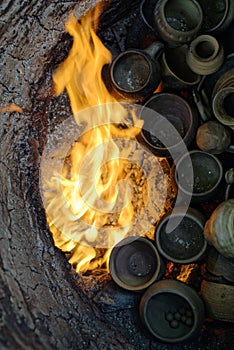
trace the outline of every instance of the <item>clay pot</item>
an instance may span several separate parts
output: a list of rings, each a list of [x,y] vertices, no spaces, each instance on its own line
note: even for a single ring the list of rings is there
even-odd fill
[[[226,171],[225,176],[226,185],[225,196],[225,200],[226,200],[230,199],[234,197],[234,168],[230,168],[230,169]]]
[[[229,322],[234,322],[234,314],[233,310],[234,300],[234,285],[222,284],[203,280],[201,287],[201,295],[205,303],[206,313],[210,318],[222,321]]]
[[[145,103],[141,113],[141,117],[144,121],[143,127],[138,139],[157,156],[166,157],[173,157],[184,152],[183,146],[188,146],[192,141],[195,136],[198,121],[196,113],[184,99],[177,95],[169,93],[157,93]]]
[[[206,250],[207,244],[203,234],[203,230],[205,222],[205,218],[202,213],[190,207],[186,212],[185,208],[176,208],[171,215],[166,215],[160,222],[155,231],[155,237],[156,245],[160,254],[170,261],[182,264],[188,264],[197,261],[203,257]],[[176,226],[172,231],[167,232],[167,225],[170,219],[172,224]]]
[[[119,242],[112,250],[110,257],[109,264],[110,273],[114,281],[121,287],[128,290],[139,291],[145,289],[159,278],[163,274],[164,266],[160,258],[156,248],[152,241],[146,238],[133,236],[135,237],[128,237]]]
[[[193,150],[182,156],[176,163],[175,180],[180,190],[186,195],[191,196],[192,203],[200,203],[204,201],[209,200],[215,195],[219,185],[222,179],[223,174],[223,170],[222,165],[218,158],[211,154],[198,150]]]
[[[234,199],[229,199],[218,206],[213,212],[210,218],[206,223],[204,229],[204,233],[205,237],[210,244],[216,248],[218,252],[227,258],[234,258]]]
[[[170,47],[165,49],[162,55],[161,64],[162,81],[163,81],[164,88],[179,90],[191,88],[195,87],[201,80],[201,76],[193,72],[187,63],[187,59],[188,45],[184,44],[184,45],[177,47],[172,48]]]
[[[234,130],[234,86],[227,86],[223,88],[217,91],[217,92],[214,96],[212,102],[213,111],[215,116],[218,120],[221,123],[229,127]]]
[[[199,32],[201,28],[203,20],[203,13],[201,8],[198,2],[194,0],[176,0],[178,1],[170,0],[159,0],[156,5],[154,13],[154,21],[156,30],[158,31],[162,39],[172,46],[178,46],[182,44],[191,42],[195,38]]]
[[[210,33],[214,34],[222,32],[229,26],[232,21],[234,17],[234,4],[233,0],[197,0],[199,3],[202,9],[204,17],[204,23],[203,21],[202,31],[206,33]]]
[[[227,281],[234,283],[234,260],[226,258],[220,254],[218,252],[215,248],[211,247],[208,251],[206,262],[206,268],[208,272],[212,274],[212,277],[215,276],[223,278]]]
[[[231,130],[223,125],[217,121],[212,120],[203,124],[198,128],[196,136],[196,141],[197,145],[202,151],[207,152],[213,154],[219,154],[223,152],[227,149],[231,142]]]
[[[154,284],[146,290],[141,299],[140,306],[140,316],[142,321],[149,331],[156,337],[162,341],[172,343],[183,341],[190,338],[196,334],[202,325],[204,317],[204,306],[202,300],[194,290],[189,286],[181,282],[173,280],[162,280]]]
[[[191,70],[196,73],[202,75],[208,75],[213,73],[217,71],[221,66],[224,60],[224,51],[223,46],[219,43],[217,39],[212,36],[208,35],[200,35],[191,42],[188,49],[187,56],[187,62]]]
[[[154,25],[153,17],[154,9],[158,0],[143,0],[140,5],[140,10],[141,16],[146,25],[153,31],[155,30]]]
[[[112,63],[110,69],[111,84],[116,93],[123,97],[136,101],[140,101],[150,96],[157,88],[161,80],[161,71],[158,58],[162,51],[164,46],[160,41],[152,43],[146,50],[132,49],[123,52],[116,57]]]

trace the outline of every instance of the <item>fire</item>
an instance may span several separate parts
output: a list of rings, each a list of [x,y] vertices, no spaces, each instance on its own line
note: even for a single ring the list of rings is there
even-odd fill
[[[69,96],[72,110],[76,123],[83,127],[80,137],[72,145],[66,157],[60,174],[56,174],[50,179],[49,190],[45,191],[45,204],[48,222],[54,239],[55,245],[68,254],[69,262],[73,265],[77,272],[84,273],[88,270],[93,270],[104,265],[108,260],[110,249],[128,234],[135,218],[139,214],[133,200],[135,194],[137,202],[141,202],[140,208],[146,207],[148,198],[148,186],[143,172],[140,167],[129,159],[129,154],[133,153],[129,144],[122,144],[123,139],[134,140],[143,125],[132,109],[130,117],[129,112],[124,104],[117,102],[107,89],[102,77],[102,67],[112,61],[111,53],[105,48],[95,32],[99,8],[94,11],[90,11],[78,22],[74,16],[70,16],[66,24],[66,29],[73,38],[73,45],[68,57],[56,70],[53,78],[57,95],[59,95],[65,88]],[[158,201],[160,208],[164,206],[167,187],[166,183]],[[139,193],[133,187],[138,180],[141,184]],[[156,209],[149,209],[152,218]],[[159,216],[162,211],[157,209]]]

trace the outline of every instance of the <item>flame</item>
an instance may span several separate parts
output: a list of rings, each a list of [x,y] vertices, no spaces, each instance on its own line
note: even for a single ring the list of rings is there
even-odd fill
[[[191,264],[185,265],[181,265],[180,273],[176,278],[176,279],[181,281],[185,283],[189,283],[190,276],[192,275],[193,271],[197,268],[197,264],[193,263]]]
[[[17,112],[22,114],[23,112],[22,108],[18,105],[13,103],[9,103],[8,105],[4,107],[0,107],[0,113],[13,112]]]
[[[112,60],[111,54],[105,47],[95,33],[95,29],[100,8],[96,7],[95,11],[90,11],[78,22],[72,14],[66,24],[66,29],[73,38],[73,45],[68,57],[56,70],[53,77],[56,92],[58,96],[65,88],[68,93],[73,114],[77,123],[86,124],[85,131],[70,151],[68,165],[64,165],[62,175],[53,180],[58,186],[62,185],[63,193],[62,197],[47,198],[48,202],[47,213],[53,210],[53,221],[48,215],[47,219],[56,245],[65,252],[71,252],[70,263],[75,266],[76,270],[81,273],[101,266],[108,260],[110,249],[99,255],[96,246],[99,237],[99,229],[106,226],[110,213],[114,212],[116,217],[115,227],[120,228],[113,230],[113,226],[106,238],[110,241],[106,243],[107,247],[113,246],[126,235],[132,220],[134,212],[131,200],[131,190],[121,192],[120,180],[124,180],[127,176],[124,170],[127,166],[126,161],[120,158],[119,149],[112,138],[127,137],[132,140],[140,130],[141,122],[133,115],[133,125],[120,129],[117,125],[123,122],[126,112],[123,106],[114,99],[107,89],[102,78],[102,68]],[[66,211],[67,205],[72,215],[69,219],[73,221],[81,220],[89,226],[84,231],[64,235],[58,227],[66,226],[65,232],[69,231],[69,225],[65,222],[69,215]],[[63,214],[57,209],[62,200],[64,201]],[[99,106],[94,114],[88,107]],[[118,211],[118,198],[121,198],[121,205],[122,209]],[[86,108],[87,114],[78,113]],[[104,145],[108,142],[108,150]],[[97,153],[93,154],[94,148]]]
[[[102,267],[107,268],[111,248],[128,234],[135,218],[146,204],[148,197],[148,185],[144,174],[139,165],[129,160],[128,156],[132,151],[130,146],[126,145],[121,148],[117,141],[122,139],[133,140],[141,129],[143,123],[132,109],[129,118],[129,112],[124,104],[116,101],[107,88],[102,78],[102,70],[105,65],[110,64],[112,57],[110,53],[95,33],[100,8],[96,7],[93,11],[89,11],[79,22],[72,14],[66,24],[66,29],[73,38],[73,45],[67,58],[56,70],[53,77],[56,94],[59,95],[65,88],[69,97],[74,118],[77,124],[82,127],[82,131],[78,139],[72,145],[65,159],[61,173],[51,177],[49,185],[44,197],[47,219],[56,246],[66,253],[70,262],[77,272],[82,273]],[[168,189],[165,183],[165,193],[161,192],[158,199],[149,211],[151,221],[157,208],[164,207],[165,199]],[[137,182],[141,182],[141,191],[137,192],[134,186]],[[159,174],[163,184],[163,174]],[[155,177],[151,176],[155,187]],[[140,206],[135,205],[140,202]]]

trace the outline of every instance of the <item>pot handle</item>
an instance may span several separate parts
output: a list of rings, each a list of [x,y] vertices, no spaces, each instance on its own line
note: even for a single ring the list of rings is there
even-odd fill
[[[149,55],[152,59],[156,61],[159,57],[163,51],[164,49],[164,44],[162,42],[158,41],[155,41],[145,49],[143,51]]]

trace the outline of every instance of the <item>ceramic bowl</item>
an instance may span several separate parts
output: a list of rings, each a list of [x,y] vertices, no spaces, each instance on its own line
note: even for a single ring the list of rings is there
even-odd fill
[[[204,306],[202,301],[198,294],[189,286],[181,282],[173,280],[163,280],[157,282],[147,289],[141,298],[140,307],[140,315],[141,319],[150,332],[156,337],[162,341],[172,343],[183,341],[195,335],[201,327],[204,319]]]
[[[176,165],[175,176],[175,180],[177,184],[179,189],[186,195],[192,196],[191,199],[193,203],[199,203],[203,201],[210,200],[215,194],[222,179],[223,175],[223,170],[222,165],[218,158],[212,154],[198,150],[193,150],[184,155],[177,161]],[[193,169],[193,175],[191,172],[191,166]],[[187,174],[191,174],[188,177]]]
[[[186,211],[182,208],[178,208],[174,210],[173,214],[166,215],[160,222],[155,231],[155,237],[156,245],[160,254],[170,261],[182,264],[188,264],[197,261],[202,258],[206,250],[207,244],[203,234],[203,230],[205,222],[205,217],[199,211],[192,208],[187,209],[186,215],[182,214]],[[169,220],[175,223],[179,218],[179,223],[171,232],[167,232],[167,225]]]
[[[154,282],[160,275],[162,271],[162,263],[156,248],[153,242],[146,238],[133,236],[135,237],[128,237],[119,242],[112,250],[110,257],[109,264],[110,273],[114,281],[121,287],[125,289],[138,291],[146,288]]]
[[[168,157],[174,156],[184,152],[184,145],[188,146],[195,136],[197,128],[197,117],[195,112],[185,100],[176,94],[168,93],[157,93],[150,98],[145,104],[141,113],[141,117],[144,121],[143,127],[138,139],[157,156]]]

